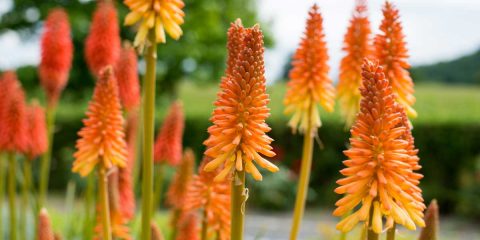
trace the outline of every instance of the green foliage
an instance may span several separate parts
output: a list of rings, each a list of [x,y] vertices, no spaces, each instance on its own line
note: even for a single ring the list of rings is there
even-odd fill
[[[236,18],[241,18],[246,26],[252,26],[259,21],[257,11],[254,0],[185,0],[185,22],[182,26],[184,34],[178,42],[167,37],[167,43],[158,46],[157,79],[160,83],[158,93],[165,93],[170,96],[175,96],[177,87],[181,80],[195,79],[197,83],[218,82],[224,70],[224,65],[226,53],[226,33],[229,26]],[[25,39],[41,31],[41,20],[45,19],[50,9],[61,6],[65,8],[69,15],[75,50],[73,64],[67,89],[68,94],[77,99],[87,96],[94,83],[93,79],[87,68],[84,58],[84,42],[89,30],[90,24],[96,1],[69,1],[15,0],[13,9],[0,18],[0,34],[8,30],[16,31]],[[19,69],[22,82],[28,89],[35,89],[38,84],[38,76],[34,67],[24,67]],[[134,40],[135,28],[121,27],[121,34],[122,39]],[[123,20],[128,10],[119,0],[116,4],[119,14],[119,24],[123,24]],[[267,46],[271,46],[273,41],[269,32],[268,24],[261,24],[265,34],[265,42]],[[33,11],[38,12],[39,18],[32,21],[27,17]]]
[[[474,53],[466,56],[461,57],[457,59],[449,61],[437,63],[430,65],[414,67],[411,70],[412,76],[416,82],[423,81],[430,81],[447,83],[458,84],[473,84],[480,85],[480,49]]]

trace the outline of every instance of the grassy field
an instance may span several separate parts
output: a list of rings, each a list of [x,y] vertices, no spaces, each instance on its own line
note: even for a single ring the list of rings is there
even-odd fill
[[[413,121],[424,123],[480,123],[480,87],[476,86],[452,86],[427,84],[429,85],[416,85],[416,93],[417,101],[414,107],[418,111],[419,117]],[[196,86],[192,84],[185,84],[181,86],[180,97],[184,103],[187,116],[208,117],[213,108],[213,102],[218,89],[217,86]],[[272,119],[286,118],[283,114],[283,99],[286,89],[284,84],[280,83],[267,88],[271,98],[270,106],[272,113]],[[323,121],[342,121],[337,107],[334,113],[321,112]]]
[[[431,84],[420,84],[416,86],[416,93],[417,101],[414,106],[419,115],[417,119],[413,119],[414,123],[427,123],[434,124],[447,123],[480,124],[480,86],[462,86]],[[204,118],[208,118],[213,109],[213,105],[218,89],[218,85],[203,85],[199,86],[192,83],[185,83],[180,86],[179,98],[183,101],[186,114],[187,117]],[[276,121],[287,119],[283,114],[283,99],[286,89],[284,83],[279,83],[268,87],[268,92],[271,97],[271,103],[269,104],[272,114],[271,119]],[[81,101],[70,101],[66,97],[61,103],[59,113],[60,118],[66,120],[83,118],[88,98]],[[328,113],[321,111],[322,121],[342,121],[337,105],[334,113]],[[165,113],[166,104],[161,102],[157,104],[157,115],[160,119]]]

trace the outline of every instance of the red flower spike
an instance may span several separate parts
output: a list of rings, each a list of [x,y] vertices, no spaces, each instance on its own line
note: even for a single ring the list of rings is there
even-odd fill
[[[27,133],[28,135],[27,128],[28,128],[27,121],[27,113],[25,103],[25,97],[23,89],[14,72],[5,72],[2,76],[1,85],[2,89],[1,98],[2,102],[0,112],[0,150],[4,151],[25,153],[27,152],[29,143]]]
[[[177,101],[170,106],[170,110],[163,123],[160,131],[157,137],[154,148],[154,159],[155,163],[160,163],[164,161],[173,166],[175,166],[179,164],[182,157],[182,145],[184,126],[184,121],[183,108],[181,102]]]
[[[182,215],[179,221],[178,226],[178,231],[177,235],[175,239],[178,240],[198,240],[200,239],[199,234],[199,223],[197,214],[194,212],[190,212]]]
[[[138,74],[137,61],[137,56],[134,50],[127,42],[121,50],[119,58],[116,67],[116,74],[119,87],[119,93],[122,104],[127,111],[131,111],[138,107],[140,103],[140,87]]]
[[[108,67],[102,71],[96,85],[95,90],[87,112],[87,118],[83,122],[85,126],[78,133],[80,137],[76,145],[77,151],[74,155],[75,161],[73,164],[73,172],[77,172],[82,176],[88,175],[97,165],[106,169],[116,166],[122,168],[126,166],[127,162],[127,155],[125,138],[124,133],[124,123],[118,93],[118,86],[113,74],[112,67]]]
[[[39,74],[40,82],[46,93],[49,105],[50,104],[55,106],[61,93],[65,87],[67,83],[72,63],[73,55],[73,45],[71,37],[70,27],[67,13],[62,8],[57,8],[50,11],[44,25],[44,29],[41,40],[41,61],[39,67]]]
[[[55,235],[52,229],[51,223],[48,214],[47,210],[44,208],[42,208],[38,217],[38,225],[37,240],[56,240]]]
[[[170,185],[167,193],[167,197],[166,202],[171,206],[176,209],[182,209],[184,204],[186,192],[187,192],[187,187],[193,176],[194,169],[195,163],[195,156],[193,151],[189,148],[185,150],[184,156]]]
[[[100,70],[109,65],[114,66],[117,62],[119,56],[121,43],[119,32],[119,26],[117,14],[114,4],[109,1],[100,1],[94,14],[89,34],[86,40],[85,47],[85,51],[86,61],[91,72],[97,77],[100,71]]]
[[[48,145],[47,130],[46,128],[45,113],[42,107],[35,101],[32,105],[27,108],[27,116],[28,132],[27,130],[28,138],[28,149],[26,154],[29,160],[32,160],[46,152]]]
[[[386,77],[390,82],[390,84],[396,96],[397,101],[406,109],[407,114],[411,117],[416,117],[417,115],[416,111],[412,107],[416,100],[413,94],[414,92],[414,84],[408,71],[410,67],[409,63],[407,61],[408,57],[408,52],[398,9],[391,3],[387,1],[383,8],[383,14],[384,18],[380,26],[381,33],[376,36],[374,42],[376,57],[380,63],[381,66],[383,66]]]
[[[183,210],[187,212],[200,209],[206,211],[208,227],[208,231],[209,237],[219,233],[218,240],[226,240],[230,239],[230,220],[231,212],[230,214],[231,202],[231,186],[230,182],[226,181],[217,182],[212,179],[222,170],[218,169],[212,172],[207,172],[202,168],[212,159],[206,156],[199,167],[199,174],[194,176],[188,185],[183,206]]]

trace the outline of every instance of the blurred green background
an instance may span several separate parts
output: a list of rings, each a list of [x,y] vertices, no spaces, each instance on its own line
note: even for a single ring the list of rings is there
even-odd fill
[[[420,116],[413,121],[416,147],[420,149],[422,172],[425,176],[421,183],[427,203],[433,198],[438,198],[443,213],[448,213],[480,219],[480,139],[480,51],[452,61],[414,67],[411,72],[416,83],[417,110]],[[186,113],[185,146],[193,148],[200,157],[204,149],[202,142],[207,136],[206,129],[210,125],[209,118],[217,90],[217,84],[224,70],[226,34],[229,23],[240,16],[247,27],[260,21],[254,0],[186,0],[184,34],[180,41],[168,40],[168,44],[158,47],[158,74],[157,125],[161,123],[170,100],[178,98],[183,101]],[[77,131],[82,127],[82,121],[94,82],[86,66],[83,55],[83,42],[88,32],[91,16],[95,6],[94,1],[70,1],[16,0],[13,8],[2,16],[0,22],[0,34],[9,31],[15,31],[23,38],[27,39],[41,31],[42,23],[49,9],[59,5],[65,7],[70,15],[75,47],[74,61],[70,79],[61,101],[59,108],[54,146],[54,159],[51,171],[51,190],[63,192],[69,179],[75,179],[81,189],[85,182],[70,171]],[[278,155],[274,160],[283,169],[277,174],[266,173],[263,183],[251,184],[251,205],[262,209],[275,210],[290,209],[293,203],[302,142],[301,137],[292,135],[286,124],[288,118],[282,114],[282,101],[285,91],[285,81],[278,81],[267,88],[271,98],[270,106],[272,113],[269,123],[273,129],[270,135],[275,139],[274,148]],[[319,132],[322,149],[316,146],[309,196],[309,204],[331,208],[339,196],[333,193],[344,158],[342,151],[347,148],[349,134],[337,110],[333,115],[321,111],[323,125]],[[17,71],[29,98],[44,98],[43,93],[39,87],[36,66],[20,66]],[[266,46],[271,47],[275,43],[268,23],[261,23],[266,37]],[[122,39],[133,39],[133,32],[128,28],[122,28]],[[33,9],[38,12],[38,17],[32,21],[26,14]],[[121,4],[117,4],[121,20],[126,13],[126,8]],[[288,72],[288,63],[283,72]]]

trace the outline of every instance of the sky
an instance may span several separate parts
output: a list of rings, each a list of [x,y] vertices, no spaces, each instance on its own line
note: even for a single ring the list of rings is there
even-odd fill
[[[480,31],[478,27],[480,20],[480,0],[393,0],[392,2],[399,8],[410,53],[410,62],[414,65],[433,63],[453,59],[480,49]],[[354,6],[354,0],[257,0],[259,11],[259,15],[263,21],[271,23],[273,35],[276,43],[275,47],[266,51],[266,69],[267,79],[271,81],[279,77],[290,53],[295,51],[304,30],[308,10],[316,2],[324,18],[324,26],[330,58],[329,64],[332,69],[330,74],[335,80],[338,73],[338,67],[340,60],[344,54],[341,50],[343,38]],[[0,58],[0,69],[14,68],[26,64],[38,64],[40,56],[38,36],[27,40],[23,40],[13,32],[7,32],[0,37],[0,56],[9,56]],[[368,2],[371,25],[374,33],[378,33],[378,27],[382,18],[381,10],[384,0],[370,0]],[[12,0],[0,0],[0,15],[11,7]]]

